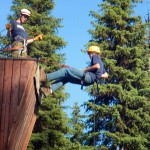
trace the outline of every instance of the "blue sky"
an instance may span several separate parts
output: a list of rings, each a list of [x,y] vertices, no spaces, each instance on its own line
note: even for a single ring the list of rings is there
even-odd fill
[[[62,53],[66,53],[66,64],[73,67],[80,69],[82,69],[86,67],[86,62],[89,61],[89,57],[85,54],[81,52],[81,49],[85,49],[84,45],[89,41],[91,37],[88,33],[87,31],[92,27],[90,23],[90,22],[94,19],[89,16],[89,11],[91,10],[98,11],[98,8],[99,9],[97,5],[102,1],[100,0],[73,0],[75,1],[67,0],[55,0],[55,7],[53,11],[53,16],[57,18],[62,18],[64,19],[61,24],[65,27],[59,29],[58,31],[58,35],[62,37],[69,44],[64,48],[62,49]],[[65,105],[73,106],[74,102],[78,102],[80,106],[82,104],[89,99],[88,94],[84,91],[81,90],[79,85],[66,84],[66,92],[70,93],[70,98],[66,101]],[[12,4],[12,0],[7,0],[5,1],[1,0],[0,3],[1,8],[0,10],[1,19],[0,28],[0,33],[4,28],[5,30],[5,26],[7,23],[7,15],[10,14],[10,8]],[[144,4],[140,4],[135,8],[136,14],[134,15],[140,15],[144,18],[143,19],[147,17],[148,10],[150,9],[150,4],[149,0],[144,0]],[[0,34],[5,34],[5,32],[4,32]],[[3,6],[4,9],[2,9]]]

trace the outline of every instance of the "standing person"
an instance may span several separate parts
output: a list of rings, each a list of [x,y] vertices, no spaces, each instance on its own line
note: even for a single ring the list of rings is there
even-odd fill
[[[29,44],[37,40],[41,40],[43,39],[43,35],[42,34],[30,39],[28,39],[28,34],[22,24],[26,23],[26,22],[31,15],[31,12],[29,10],[25,9],[21,9],[21,11],[18,19],[16,20],[11,20],[6,26],[6,28],[8,31],[7,35],[12,38],[12,46],[11,53],[13,57],[15,57],[26,56],[27,54],[27,44]]]
[[[41,92],[46,96],[47,96],[53,92],[54,92],[64,85],[69,82],[75,84],[77,84],[87,86],[92,84],[99,78],[107,78],[108,76],[108,75],[104,68],[104,65],[99,55],[100,54],[100,50],[98,46],[90,46],[87,51],[88,54],[91,60],[91,62],[90,66],[82,70],[77,69],[69,67],[63,68],[55,72],[47,74],[44,73],[44,70],[41,69],[41,83],[45,83],[47,79],[49,81],[55,80],[51,85],[51,86],[47,88],[45,87],[41,87]]]

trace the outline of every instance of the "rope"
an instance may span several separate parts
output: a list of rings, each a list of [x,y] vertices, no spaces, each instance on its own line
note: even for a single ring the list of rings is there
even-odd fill
[[[6,48],[1,51],[3,52],[14,51],[18,49],[23,48],[23,46],[16,46],[12,48]]]
[[[6,30],[7,29],[2,29],[4,30],[0,31],[0,34]]]
[[[96,100],[98,95],[99,97],[100,92],[99,94],[98,80],[96,80],[96,89],[93,89],[97,92],[95,92],[94,105],[94,149],[96,150],[96,138],[95,134],[96,128]],[[99,78],[100,82],[101,85],[102,83],[102,82]]]
[[[97,98],[94,98],[94,147],[96,150],[96,145],[95,132],[95,126],[96,120],[95,113],[96,115],[95,106],[96,108],[95,103],[95,99]]]
[[[64,64],[60,64],[52,62],[48,61],[50,60],[42,59],[38,58],[38,61],[42,63],[49,63],[47,64],[58,66],[62,68],[66,67],[71,68],[70,66]],[[9,48],[5,48],[0,51],[2,52],[9,52],[17,50],[21,48],[23,48],[23,46],[14,46],[16,47]]]
[[[97,81],[96,79],[96,85],[97,83],[96,88],[97,89],[93,89],[97,92],[95,92],[94,105],[94,133],[95,133],[96,129],[96,100],[100,94],[98,84],[99,83],[102,84],[102,80],[100,78],[98,83],[98,79]],[[94,135],[94,149],[96,150],[96,139],[95,134]],[[105,84],[108,86],[106,82]]]
[[[46,64],[58,66],[62,68],[66,67],[71,68],[70,66],[63,64],[53,63],[55,62],[49,62],[51,61],[44,59],[39,59],[41,58],[37,59],[40,61],[38,62],[44,63],[48,63]]]

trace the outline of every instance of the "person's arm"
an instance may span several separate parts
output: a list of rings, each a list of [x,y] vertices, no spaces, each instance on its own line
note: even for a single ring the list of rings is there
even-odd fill
[[[33,43],[35,41],[44,39],[43,38],[43,34],[41,34],[33,38],[29,39],[27,39],[27,44]]]
[[[96,63],[98,64],[96,64],[90,67],[83,69],[86,71],[92,71],[96,70],[100,68],[100,64]]]
[[[29,44],[35,41],[34,38],[30,38],[32,39],[27,39],[27,44]]]

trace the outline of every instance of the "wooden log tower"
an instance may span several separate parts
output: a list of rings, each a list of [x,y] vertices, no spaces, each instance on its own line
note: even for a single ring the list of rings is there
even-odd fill
[[[25,58],[0,58],[0,150],[26,150],[35,123],[39,105],[38,106],[37,95],[38,91],[37,87],[37,82],[39,82],[37,75],[39,75],[38,67],[38,63],[36,59],[32,58],[27,59]]]

